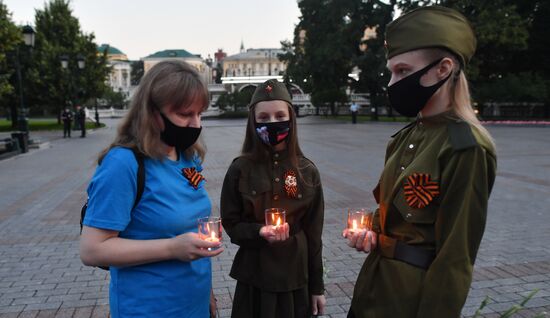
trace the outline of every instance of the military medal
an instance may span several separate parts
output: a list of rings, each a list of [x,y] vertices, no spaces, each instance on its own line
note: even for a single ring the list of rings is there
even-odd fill
[[[197,171],[195,167],[191,167],[193,168],[183,168],[182,171],[183,176],[188,180],[190,184],[194,189],[198,189],[198,187],[199,183],[203,180],[207,181],[206,180],[202,174],[201,176],[201,173]]]
[[[289,170],[285,173],[284,178],[285,182],[284,187],[288,197],[292,198],[296,198],[298,190],[297,185],[297,180],[295,172],[291,170]]]
[[[421,173],[414,173],[407,178],[404,187],[404,191],[405,198],[409,206],[413,208],[419,209],[423,208],[429,204],[439,193],[439,187],[437,182],[430,180],[430,175]]]

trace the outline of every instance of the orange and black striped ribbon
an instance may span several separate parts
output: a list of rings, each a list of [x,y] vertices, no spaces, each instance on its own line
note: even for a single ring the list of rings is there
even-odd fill
[[[195,167],[191,167],[193,168],[183,168],[182,171],[183,176],[184,176],[195,189],[198,189],[198,184],[203,180],[207,180],[197,171]]]
[[[288,197],[292,198],[296,198],[298,190],[297,185],[297,180],[295,172],[291,170],[289,170],[285,173],[284,177],[285,183],[284,188],[286,192]]]
[[[414,173],[408,177],[405,183],[404,188],[404,192],[405,198],[407,202],[410,207],[419,209],[423,208],[429,204],[439,193],[439,186],[437,182],[430,180],[430,174]]]

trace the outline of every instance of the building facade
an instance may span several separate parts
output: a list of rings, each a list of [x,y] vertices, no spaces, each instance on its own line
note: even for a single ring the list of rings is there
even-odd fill
[[[191,54],[187,51],[183,49],[171,49],[157,52],[146,57],[142,59],[144,63],[144,73],[147,73],[150,68],[157,63],[162,61],[169,60],[178,60],[183,61],[187,63],[196,68],[199,73],[207,85],[208,84],[212,83],[212,69],[200,55]]]
[[[111,72],[108,79],[106,80],[108,84],[114,91],[123,93],[127,98],[130,97],[132,89],[131,82],[131,65],[126,54],[114,47],[107,44],[103,44],[98,47],[98,53],[101,54],[107,53],[108,64],[111,68]]]

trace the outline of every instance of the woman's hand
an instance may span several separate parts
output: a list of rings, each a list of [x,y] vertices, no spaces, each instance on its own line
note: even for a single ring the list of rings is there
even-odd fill
[[[323,295],[312,295],[311,298],[311,307],[312,315],[316,316],[319,315],[323,315],[324,313],[324,309],[326,302],[325,296]]]
[[[186,262],[205,257],[212,257],[220,254],[224,250],[220,242],[210,242],[200,239],[197,233],[190,232],[179,235],[171,239],[171,246],[170,248],[173,258]],[[209,252],[208,248],[218,248]]]
[[[209,307],[210,311],[210,318],[216,318],[217,303],[217,299],[216,299],[212,289],[211,288],[210,301]]]
[[[268,225],[264,226],[260,229],[260,236],[262,237],[270,243],[279,242],[287,240],[289,237],[289,224],[285,222],[284,224],[277,226]]]
[[[369,230],[350,231],[348,228],[343,231],[343,236],[348,239],[348,246],[355,248],[359,251],[362,251],[366,253],[369,253],[376,248],[377,244],[377,233]]]

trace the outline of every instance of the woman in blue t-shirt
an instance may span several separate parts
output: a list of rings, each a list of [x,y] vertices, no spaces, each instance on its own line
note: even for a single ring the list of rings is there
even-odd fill
[[[211,289],[211,265],[209,257],[216,256],[224,250],[218,244],[204,241],[197,236],[197,218],[210,216],[211,204],[204,186],[205,181],[201,174],[205,149],[198,137],[201,131],[201,112],[209,105],[207,88],[194,68],[183,62],[169,61],[156,64],[145,74],[131,102],[130,110],[119,128],[115,141],[99,156],[99,165],[88,187],[88,203],[80,245],[80,255],[84,264],[94,266],[109,266],[111,275],[110,288],[110,308],[112,317],[208,317],[210,311],[216,310]],[[136,159],[140,156],[144,158],[145,181],[142,196],[134,207],[138,190],[138,163]]]

